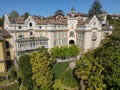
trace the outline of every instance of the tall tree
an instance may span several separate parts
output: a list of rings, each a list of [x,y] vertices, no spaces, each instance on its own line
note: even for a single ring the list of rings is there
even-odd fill
[[[27,12],[25,12],[23,16],[25,17],[25,19],[29,17],[27,16],[31,15]]]
[[[101,11],[102,6],[99,0],[95,0],[92,5],[89,11],[88,12],[89,19],[90,18],[94,17],[92,16],[95,15],[99,18],[100,18],[99,15],[100,14],[102,13],[102,9]]]
[[[53,79],[52,64],[54,59],[53,58],[51,55],[52,54],[49,54],[47,50],[43,49],[40,49],[40,51],[36,53],[35,52],[30,55],[31,57],[31,61],[30,59],[32,66],[32,71],[33,75],[32,76],[32,80],[34,81],[35,87],[36,88],[39,90],[49,90],[50,89],[52,84],[53,84]]]
[[[19,13],[17,11],[13,10],[10,14],[9,18],[10,17],[11,18],[15,18],[19,17]]]
[[[33,86],[32,77],[32,71],[31,67],[32,69],[30,62],[30,56],[28,55],[24,55],[20,57],[19,60],[20,73],[20,77],[22,82],[23,87],[24,87],[28,90],[32,90]]]

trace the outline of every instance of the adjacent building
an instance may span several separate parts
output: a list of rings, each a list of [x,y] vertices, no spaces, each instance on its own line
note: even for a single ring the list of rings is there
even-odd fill
[[[26,20],[25,17],[11,18],[9,19],[7,15],[5,15],[4,25],[4,29],[6,29],[10,34],[12,36],[11,41],[12,51],[14,52],[15,56],[18,56],[25,52],[27,53],[37,50],[40,46],[44,46],[44,47],[49,49],[54,47],[57,46],[69,45],[74,44],[78,46],[84,51],[86,51],[90,49],[93,49],[99,46],[100,42],[104,37],[107,34],[105,33],[109,33],[109,35],[112,31],[112,27],[107,25],[106,22],[106,16],[108,16],[104,13],[102,21],[99,21],[96,16],[93,16],[93,18],[89,20],[87,14],[77,13],[75,12],[74,7],[70,10],[72,11],[66,15],[60,10],[56,11],[55,14],[46,18],[39,16],[29,16]]]
[[[4,28],[0,28],[0,72],[4,72],[11,68],[13,64],[13,56],[11,42],[10,43],[11,39],[11,35],[7,32],[9,31],[2,29]]]

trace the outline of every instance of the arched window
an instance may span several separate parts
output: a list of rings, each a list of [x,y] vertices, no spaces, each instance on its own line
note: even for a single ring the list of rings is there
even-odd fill
[[[30,36],[34,34],[33,33],[31,30],[30,35]]]
[[[92,40],[95,41],[96,41],[97,37],[97,33],[95,32],[93,32],[92,35]]]
[[[29,26],[32,27],[32,23],[30,21]]]
[[[74,37],[74,32],[72,30],[70,33],[70,37]]]

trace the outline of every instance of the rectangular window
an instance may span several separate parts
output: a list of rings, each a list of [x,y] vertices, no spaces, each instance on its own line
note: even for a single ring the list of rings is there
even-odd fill
[[[64,31],[62,34],[62,38],[64,38]]]
[[[10,51],[7,51],[6,54],[7,57],[10,57]]]
[[[8,49],[9,47],[9,42],[7,41],[5,41],[5,48]]]
[[[19,39],[24,38],[24,35],[21,34],[19,35],[18,36]]]
[[[95,49],[95,42],[92,42],[92,48]]]

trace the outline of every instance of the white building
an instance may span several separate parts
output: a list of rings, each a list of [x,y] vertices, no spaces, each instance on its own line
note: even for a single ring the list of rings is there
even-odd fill
[[[104,37],[106,33],[110,33],[113,31],[106,25],[102,25],[101,21],[99,21],[94,15],[93,18],[90,20],[89,20],[86,14],[77,13],[73,10],[75,9],[73,7],[71,11],[66,17],[61,10],[58,10],[54,15],[47,18],[44,18],[36,16],[30,16],[26,19],[24,19],[24,17],[13,18],[9,19],[7,15],[5,15],[4,25],[4,29],[9,30],[7,31],[11,34],[12,38],[11,40],[13,48],[13,52],[17,52],[19,54],[23,52],[29,52],[37,49],[41,46],[43,46],[50,49],[51,48],[52,48],[55,46],[59,46],[66,45],[75,44],[85,51],[89,49],[99,47],[97,46],[101,43],[100,42]],[[106,22],[105,19],[104,22]]]

